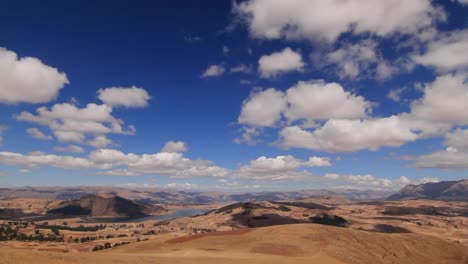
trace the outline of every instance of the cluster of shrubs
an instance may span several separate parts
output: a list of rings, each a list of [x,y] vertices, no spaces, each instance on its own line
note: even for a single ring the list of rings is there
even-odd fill
[[[199,233],[203,233],[213,232],[217,231],[213,229],[199,228],[192,228],[192,231],[197,234]]]
[[[19,232],[19,226],[15,226],[13,229],[10,225],[0,225],[0,241],[16,240],[19,241],[37,241],[42,242],[46,241],[53,242],[63,242],[64,238],[63,237],[58,230],[53,230],[53,234],[49,234],[45,235],[41,233],[37,230],[34,235],[27,235],[23,233]]]
[[[73,231],[84,232],[95,232],[99,230],[102,230],[106,228],[106,225],[100,224],[102,225],[90,226],[85,226],[81,225],[77,227],[71,227],[64,223],[64,225],[49,225],[48,222],[44,222],[44,223],[36,225],[36,228],[41,229],[49,229],[54,230],[52,229],[63,230]]]

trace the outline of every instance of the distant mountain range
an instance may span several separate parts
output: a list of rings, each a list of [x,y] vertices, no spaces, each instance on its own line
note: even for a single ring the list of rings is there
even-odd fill
[[[114,187],[84,186],[78,186],[76,187],[29,187],[7,188],[0,188],[0,198],[35,198],[64,200],[77,199],[88,195],[102,193],[110,193],[127,199],[149,203],[168,204],[207,204],[218,203],[241,202],[270,201],[311,199],[319,199],[321,203],[329,204],[336,203],[343,203],[347,199],[357,201],[382,200],[392,193],[385,192],[354,190],[341,190],[337,191],[323,190],[312,190],[292,191],[282,192],[278,191],[262,192],[236,192],[238,193],[226,192],[180,191],[167,189],[155,188],[136,188]]]
[[[409,185],[405,187],[396,193],[388,197],[387,200],[399,200],[422,199],[438,200],[451,201],[468,201],[468,180],[464,180],[456,181],[444,181],[433,183],[428,183],[417,185]]]
[[[61,202],[56,208],[51,209],[46,213],[51,214],[65,216],[79,216],[102,217],[134,217],[148,215],[167,211],[166,209],[160,206],[146,204],[141,202],[136,202],[111,194],[95,194],[91,195],[87,195],[78,199]]]

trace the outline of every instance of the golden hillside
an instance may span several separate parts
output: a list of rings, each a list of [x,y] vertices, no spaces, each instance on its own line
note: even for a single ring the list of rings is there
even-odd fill
[[[286,225],[203,234],[176,238],[172,235],[163,235],[156,239],[93,253],[69,254],[16,250],[0,248],[0,263],[16,264],[21,263],[55,264],[60,263],[104,263],[230,263],[372,263],[406,263],[410,264],[423,263],[448,263],[458,264],[468,263],[468,250],[462,245],[441,240],[434,237],[416,234],[382,234],[322,225],[310,224]]]

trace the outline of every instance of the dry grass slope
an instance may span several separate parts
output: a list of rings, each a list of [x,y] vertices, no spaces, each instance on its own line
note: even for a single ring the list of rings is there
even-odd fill
[[[383,234],[312,224],[297,224],[259,228],[241,232],[211,233],[200,235],[187,239],[174,239],[173,235],[162,236],[157,239],[138,243],[96,253],[66,254],[24,251],[0,248],[0,263],[11,264],[31,263],[44,264],[72,263],[76,264],[89,263],[191,263],[326,263],[334,264],[355,263],[398,263],[417,264],[421,263],[460,264],[468,263],[468,249],[460,244],[447,242],[434,237],[416,234]]]

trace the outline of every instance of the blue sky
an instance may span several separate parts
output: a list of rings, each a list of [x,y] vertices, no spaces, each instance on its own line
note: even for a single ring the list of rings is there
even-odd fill
[[[155,186],[170,188],[232,190],[284,190],[324,188],[397,189],[406,184],[466,178],[468,155],[468,6],[466,1],[345,1],[339,2],[250,0],[239,1],[101,1],[97,3],[77,1],[8,1],[0,6],[0,186],[101,185]]]

